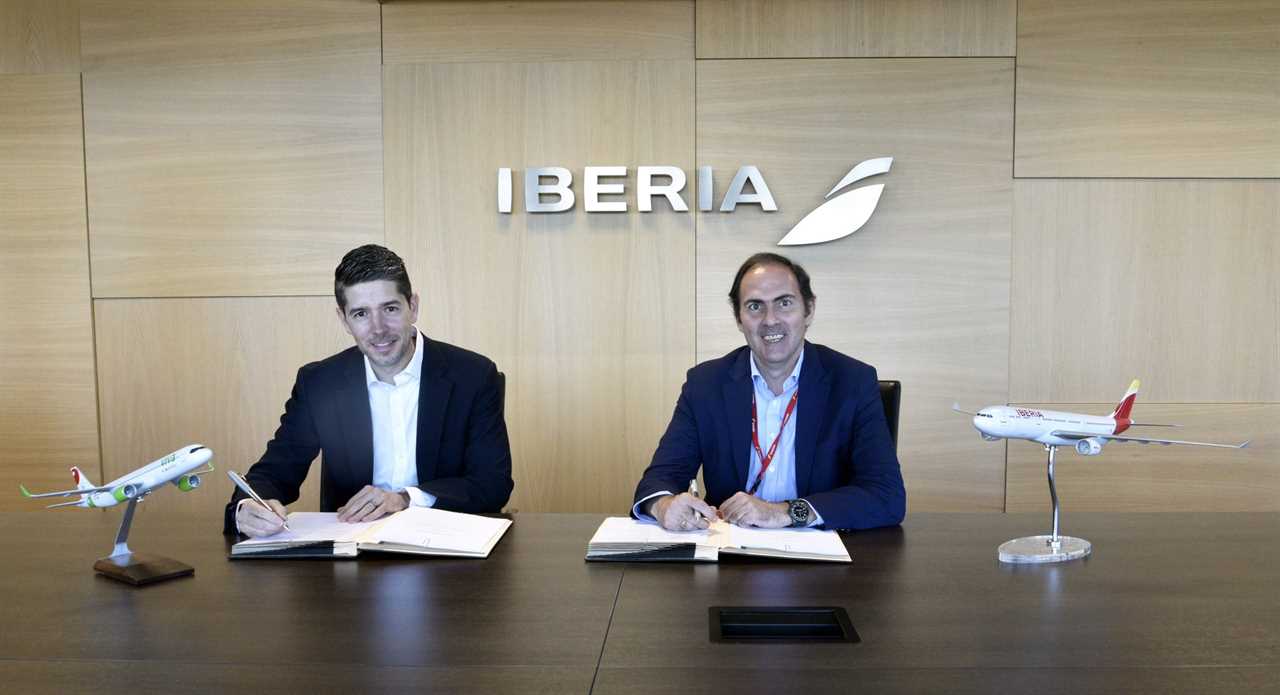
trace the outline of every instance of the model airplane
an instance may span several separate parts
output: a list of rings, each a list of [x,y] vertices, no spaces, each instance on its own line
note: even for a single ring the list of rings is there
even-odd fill
[[[1139,389],[1139,381],[1135,378],[1122,399],[1107,417],[1005,405],[982,408],[977,413],[963,410],[955,403],[952,410],[972,416],[973,424],[984,440],[1021,439],[1041,443],[1047,452],[1047,477],[1052,507],[1052,534],[1022,537],[1008,541],[997,548],[1000,562],[1017,563],[1038,563],[1068,561],[1084,557],[1091,553],[1091,543],[1081,538],[1059,535],[1060,507],[1055,484],[1054,468],[1056,451],[1061,446],[1072,446],[1080,455],[1091,456],[1100,454],[1104,445],[1111,441],[1169,445],[1175,444],[1237,449],[1242,449],[1250,445],[1248,441],[1238,444],[1224,444],[1120,435],[1132,427],[1180,427],[1176,425],[1134,422],[1130,417]]]
[[[962,410],[958,404],[953,404],[953,410],[973,416],[973,424],[984,440],[993,441],[1004,439],[1023,439],[1040,443],[1047,447],[1070,446],[1080,455],[1091,456],[1100,454],[1104,445],[1111,441],[1169,445],[1175,444],[1240,449],[1248,447],[1249,441],[1238,444],[1224,444],[1120,435],[1131,427],[1179,427],[1181,426],[1134,422],[1129,418],[1139,390],[1139,380],[1135,379],[1122,399],[1109,416],[1100,416],[1013,406],[989,406],[974,412]]]
[[[39,498],[79,496],[79,500],[50,505],[49,508],[75,506],[89,508],[110,507],[122,502],[141,499],[163,484],[170,483],[182,491],[195,490],[201,483],[200,475],[213,471],[212,464],[201,470],[194,470],[208,463],[212,457],[212,451],[203,445],[193,444],[184,447],[108,483],[101,486],[95,486],[78,467],[72,467],[71,471],[76,487],[72,489],[38,494],[32,494],[21,484],[20,489],[24,497],[35,499]]]

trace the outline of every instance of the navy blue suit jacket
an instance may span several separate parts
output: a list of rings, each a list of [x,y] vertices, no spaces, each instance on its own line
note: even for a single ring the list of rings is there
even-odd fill
[[[424,337],[423,368],[420,387],[416,452],[419,488],[436,497],[435,508],[472,513],[499,512],[513,489],[510,446],[504,418],[499,375],[493,362],[479,354]],[[363,355],[355,346],[326,359],[301,367],[277,430],[260,460],[245,475],[251,485],[264,499],[277,499],[286,505],[294,502],[315,457],[322,452],[320,510],[332,513],[372,480],[373,458],[372,421]],[[224,533],[235,534],[234,514],[236,505],[245,495],[237,489],[225,511]]]
[[[796,494],[809,501],[822,517],[825,528],[858,529],[900,524],[905,515],[905,491],[900,468],[886,422],[874,368],[838,352],[806,341],[800,376],[795,443]],[[635,503],[659,491],[683,492],[702,465],[708,503],[718,505],[745,487],[751,458],[751,406],[753,390],[749,348],[745,346],[717,359],[707,361],[689,370],[671,421],[637,488]]]

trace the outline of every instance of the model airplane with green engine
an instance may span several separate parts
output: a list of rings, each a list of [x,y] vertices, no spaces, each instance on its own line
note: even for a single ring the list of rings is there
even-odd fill
[[[165,483],[170,483],[184,492],[198,488],[201,483],[201,475],[214,471],[212,464],[201,470],[195,470],[212,459],[212,451],[203,445],[193,444],[184,447],[114,480],[101,486],[94,485],[78,467],[71,467],[71,471],[76,487],[66,490],[36,494],[32,494],[21,484],[20,489],[23,496],[31,499],[79,496],[78,500],[50,505],[49,508],[76,506],[87,508],[107,507],[131,500],[140,500]]]

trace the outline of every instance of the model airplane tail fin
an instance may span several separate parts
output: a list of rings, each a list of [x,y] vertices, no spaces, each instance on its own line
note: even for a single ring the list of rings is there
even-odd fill
[[[1118,419],[1127,419],[1129,418],[1139,390],[1140,383],[1138,379],[1134,379],[1123,397],[1111,414],[1111,417]]]
[[[85,490],[86,489],[92,489],[96,487],[83,473],[79,468],[73,466],[70,470],[76,485],[77,489]]]

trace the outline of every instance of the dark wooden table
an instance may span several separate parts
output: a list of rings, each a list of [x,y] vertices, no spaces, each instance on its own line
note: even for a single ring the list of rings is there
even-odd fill
[[[196,576],[138,589],[93,575],[92,562],[109,550],[119,513],[75,510],[0,515],[7,571],[0,580],[0,682],[11,692],[383,691],[406,688],[436,692],[606,693],[845,692],[1266,692],[1280,689],[1280,514],[1077,514],[1064,516],[1064,531],[1092,540],[1095,553],[1086,560],[1051,566],[1006,566],[995,560],[996,546],[1012,537],[1042,532],[1046,520],[1037,516],[988,514],[915,514],[902,528],[847,534],[853,564],[726,562],[719,565],[583,563],[582,555],[601,515],[521,514],[487,561],[367,555],[353,561],[229,561],[216,522],[149,525],[143,508],[135,522],[132,547],[174,557],[196,566]],[[863,641],[859,644],[721,644],[708,639],[707,608],[713,605],[832,605],[845,607]]]

